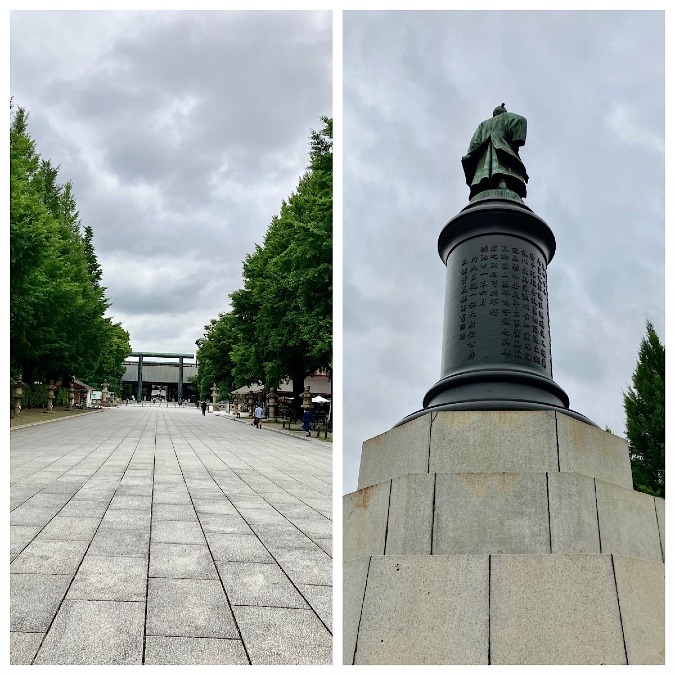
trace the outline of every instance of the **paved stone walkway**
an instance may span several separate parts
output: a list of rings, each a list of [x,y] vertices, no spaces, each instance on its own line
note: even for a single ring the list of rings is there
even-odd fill
[[[202,416],[198,409],[129,406],[11,431],[11,662],[17,664],[318,664],[332,663],[332,530],[331,445],[321,441],[299,439],[216,415]]]

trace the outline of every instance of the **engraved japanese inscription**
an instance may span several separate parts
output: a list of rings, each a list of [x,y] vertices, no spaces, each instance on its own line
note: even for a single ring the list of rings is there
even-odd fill
[[[494,364],[507,362],[533,368],[550,374],[550,341],[547,299],[546,262],[542,252],[528,241],[508,235],[492,235],[466,240],[452,252],[454,274],[448,275],[448,297],[450,301],[446,315],[445,340],[457,345],[447,355],[451,361],[443,364],[444,374],[462,365]]]

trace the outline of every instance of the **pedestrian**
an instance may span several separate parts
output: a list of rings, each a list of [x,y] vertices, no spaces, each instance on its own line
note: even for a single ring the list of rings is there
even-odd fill
[[[206,410],[207,405],[205,400],[204,399],[201,403],[201,405],[202,415],[205,416]]]
[[[311,410],[305,410],[303,417],[303,424],[302,426],[303,430],[307,431],[307,436],[311,436],[311,426],[313,419],[313,414]]]
[[[261,427],[262,420],[263,414],[263,410],[259,403],[255,409],[254,413],[256,426],[260,429]]]

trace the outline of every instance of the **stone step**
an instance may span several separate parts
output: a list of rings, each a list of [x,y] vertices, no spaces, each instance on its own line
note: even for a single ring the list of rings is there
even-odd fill
[[[633,488],[628,446],[624,439],[564,414],[550,411],[440,411],[415,418],[365,442],[363,446],[358,484],[359,489],[410,473],[519,472],[571,472],[585,475],[628,488]]]
[[[664,560],[665,540],[665,501],[631,489],[576,473],[555,472],[527,473],[429,473],[404,475],[343,496],[343,554],[346,561],[370,555],[427,555],[505,553],[521,554],[612,553],[660,562]]]
[[[663,664],[665,648],[664,565],[657,562],[610,554],[534,555],[484,554],[476,555],[372,556],[344,562],[343,659],[348,664]]]

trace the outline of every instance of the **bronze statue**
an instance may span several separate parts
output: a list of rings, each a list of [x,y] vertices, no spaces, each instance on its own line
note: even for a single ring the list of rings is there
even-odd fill
[[[481,192],[491,189],[503,189],[512,191],[522,198],[526,197],[526,186],[528,176],[523,163],[518,154],[518,148],[526,143],[527,121],[523,116],[508,112],[503,103],[494,109],[492,118],[481,122],[471,140],[467,154],[461,159],[467,183],[470,187],[470,199]]]

